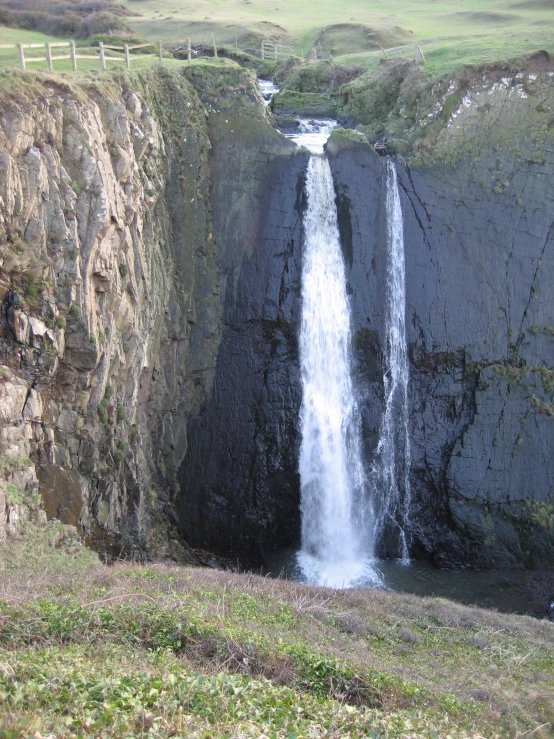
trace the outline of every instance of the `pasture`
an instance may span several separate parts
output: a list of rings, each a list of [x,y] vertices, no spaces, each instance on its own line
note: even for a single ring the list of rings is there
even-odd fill
[[[413,53],[419,43],[425,56],[426,67],[434,76],[450,72],[465,64],[479,64],[509,59],[541,49],[554,52],[554,0],[413,0],[304,0],[301,4],[294,0],[120,0],[120,4],[141,15],[128,20],[138,33],[146,38],[176,41],[191,37],[194,43],[210,42],[212,33],[218,44],[235,45],[249,51],[257,50],[262,39],[294,44],[296,53],[307,55],[314,45],[322,56],[330,54],[341,65],[371,67],[379,63],[382,53],[379,49],[404,49],[405,54]]]

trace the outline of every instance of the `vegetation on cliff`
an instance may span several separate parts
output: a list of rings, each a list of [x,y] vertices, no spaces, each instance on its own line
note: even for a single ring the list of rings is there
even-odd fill
[[[76,546],[71,530],[49,525],[46,529],[30,528],[2,554],[0,616],[0,735],[3,739],[35,736],[265,737],[498,737],[533,731],[534,736],[547,737],[553,718],[554,624],[467,607],[441,600],[376,591],[331,591],[250,575],[165,565],[136,566],[129,564],[102,566],[93,554]]]

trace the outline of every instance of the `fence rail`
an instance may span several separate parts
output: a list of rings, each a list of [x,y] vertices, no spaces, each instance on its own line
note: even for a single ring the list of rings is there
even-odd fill
[[[130,52],[136,49],[151,47],[157,49],[156,53],[135,55],[135,58],[159,57],[159,64],[163,66],[163,50],[161,41],[135,45],[112,46],[99,42],[98,54],[79,53],[79,48],[75,46],[75,41],[59,42],[39,44],[25,44],[21,43],[0,45],[0,50],[17,50],[19,59],[19,66],[24,71],[28,64],[39,62],[47,62],[49,71],[54,71],[52,62],[71,59],[73,72],[78,70],[78,60],[94,60],[98,61],[102,69],[106,70],[106,61],[125,63],[127,69],[131,69],[131,65],[133,57]],[[27,49],[45,49],[45,56],[31,56],[24,54]],[[69,48],[69,54],[55,55],[51,54],[53,48]],[[105,54],[106,49],[122,52],[123,56],[109,56]]]
[[[291,46],[262,41],[261,46],[261,56],[262,60],[269,60],[278,61],[279,56],[287,58],[294,56],[294,48]]]
[[[425,57],[421,48],[420,45],[413,46],[409,45],[409,46],[396,47],[388,49],[380,48],[381,53],[385,59],[402,58],[413,58],[416,60],[425,62]]]

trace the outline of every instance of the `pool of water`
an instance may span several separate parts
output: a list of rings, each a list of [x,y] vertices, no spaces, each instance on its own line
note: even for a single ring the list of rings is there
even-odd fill
[[[372,587],[424,596],[440,597],[468,605],[474,605],[506,612],[542,617],[546,615],[545,604],[534,599],[529,585],[531,578],[536,577],[536,573],[524,570],[497,571],[493,570],[480,571],[472,570],[440,570],[425,562],[415,562],[405,565],[393,560],[373,560],[368,567],[369,576],[365,581],[362,575],[357,586],[362,587]],[[303,569],[300,564],[297,551],[288,549],[275,553],[262,574],[290,579],[299,582],[304,582]]]

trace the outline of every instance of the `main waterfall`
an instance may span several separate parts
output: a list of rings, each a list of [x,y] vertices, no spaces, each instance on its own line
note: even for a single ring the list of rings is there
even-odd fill
[[[306,189],[308,204],[304,220],[305,235],[302,280],[302,314],[300,336],[300,349],[303,395],[301,410],[302,440],[300,454],[302,533],[302,548],[298,560],[305,579],[309,582],[337,587],[380,581],[372,569],[374,518],[361,456],[358,415],[351,379],[349,354],[351,333],[345,271],[340,245],[334,189],[329,163],[324,156],[312,156],[308,167]]]
[[[405,320],[406,301],[403,220],[395,165],[387,161],[386,196],[387,234],[386,343],[384,379],[385,405],[374,463],[368,477],[362,461],[359,414],[352,382],[350,362],[351,319],[346,287],[346,276],[340,243],[334,186],[330,167],[322,147],[333,126],[331,121],[302,121],[299,134],[291,136],[313,152],[308,165],[306,184],[307,207],[304,217],[304,244],[302,278],[302,312],[300,332],[300,357],[303,393],[300,417],[302,439],[299,464],[301,488],[302,547],[297,556],[301,579],[309,583],[339,587],[384,584],[375,562],[375,546],[404,563],[409,562],[410,448],[408,426],[408,385],[409,377]]]

